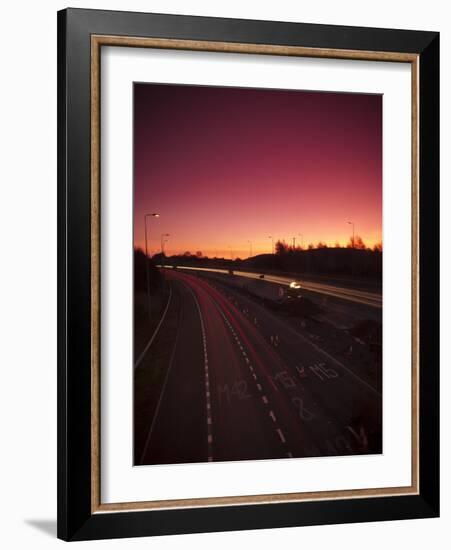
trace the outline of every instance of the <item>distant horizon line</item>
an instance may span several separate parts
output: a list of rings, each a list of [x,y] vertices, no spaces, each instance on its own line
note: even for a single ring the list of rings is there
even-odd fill
[[[183,252],[176,252],[164,253],[165,258],[178,257],[182,257],[215,260],[213,259],[230,261],[241,260],[245,260],[262,256],[266,256],[281,255],[280,253],[268,251],[260,252],[250,255],[249,253],[239,254],[232,251],[233,257],[230,257],[230,250],[223,255],[217,254],[205,254],[200,250],[193,251],[187,250]],[[282,254],[299,253],[309,252],[313,250],[353,250],[377,252],[383,252],[383,248],[382,243],[377,243],[372,246],[360,246],[353,247],[349,245],[330,246],[325,243],[317,243],[323,246],[301,247],[296,246],[294,250],[292,246],[287,245],[287,251]],[[163,254],[160,248],[156,251],[149,251],[148,256],[150,258]],[[134,245],[134,251],[141,251],[145,256],[145,251],[144,247]]]

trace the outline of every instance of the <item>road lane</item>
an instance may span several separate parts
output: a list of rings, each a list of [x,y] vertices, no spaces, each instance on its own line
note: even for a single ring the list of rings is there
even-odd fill
[[[207,439],[205,435],[206,417],[206,410],[204,386],[203,349],[201,332],[198,328],[199,322],[195,303],[192,295],[184,285],[174,279],[173,284],[174,292],[180,295],[181,301],[178,330],[167,374],[153,419],[149,419],[144,451],[141,456],[140,464],[161,464],[203,462],[208,459]]]
[[[249,368],[239,342],[219,304],[214,298],[209,287],[192,275],[175,273],[171,275],[183,282],[195,295],[198,301],[205,328],[209,371],[209,385],[211,389],[212,451],[214,461],[277,458],[284,455],[285,450],[261,399],[256,382]]]

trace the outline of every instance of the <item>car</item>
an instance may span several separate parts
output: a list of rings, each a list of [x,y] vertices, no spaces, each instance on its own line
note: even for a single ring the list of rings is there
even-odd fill
[[[301,286],[300,282],[295,280],[296,281],[292,281],[289,286],[291,288],[289,289],[293,289],[297,290],[301,288]]]

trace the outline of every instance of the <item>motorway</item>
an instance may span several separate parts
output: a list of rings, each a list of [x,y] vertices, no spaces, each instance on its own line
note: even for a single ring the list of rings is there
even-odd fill
[[[140,464],[159,464],[380,453],[382,449],[382,396],[370,383],[310,341],[270,311],[234,290],[196,274],[171,270],[163,270],[174,292],[180,300],[178,327],[166,378],[154,416],[149,420],[145,446]]]
[[[380,293],[339,286],[312,281],[301,278],[299,282],[301,283],[302,289],[317,293],[368,306],[380,309],[382,308],[382,294]],[[264,274],[265,281],[275,283],[279,285],[288,286],[294,281],[292,277],[269,274]],[[209,268],[186,266],[178,266],[178,269],[193,271],[219,273],[226,274],[230,270],[218,268]],[[263,273],[256,273],[245,271],[233,270],[234,275],[247,278],[259,279]]]

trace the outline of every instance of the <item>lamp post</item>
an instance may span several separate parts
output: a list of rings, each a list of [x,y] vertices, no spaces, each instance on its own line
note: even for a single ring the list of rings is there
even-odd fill
[[[248,240],[249,246],[250,247],[249,250],[250,254],[249,252],[249,257],[252,257],[252,241],[250,240]]]
[[[296,247],[296,236],[294,236],[292,237],[293,245],[293,249],[297,248]],[[301,237],[301,249],[303,246],[303,235],[301,233],[297,233],[299,234],[297,235]]]
[[[147,222],[147,218],[150,217],[158,218],[160,214],[156,213],[149,213],[144,215],[145,240],[146,267],[147,292],[148,306],[148,310],[149,320],[151,320],[151,308],[150,287],[150,272],[149,268],[148,245],[148,237]]]
[[[170,234],[168,233],[165,233],[161,234],[161,250],[162,260],[164,256],[164,243],[168,241],[167,240],[166,237],[170,237]]]
[[[355,275],[355,267],[356,259],[355,257],[356,255],[354,251],[355,249],[355,226],[354,222],[348,221],[346,223],[352,225],[352,249],[353,251],[351,255],[352,259],[352,275],[353,279]]]
[[[355,226],[354,222],[348,221],[347,220],[347,224],[353,225],[352,226],[353,230],[352,235],[352,247],[354,250],[355,246]]]
[[[270,238],[272,242],[272,253],[274,256],[274,240],[273,236],[268,236],[269,240]]]

